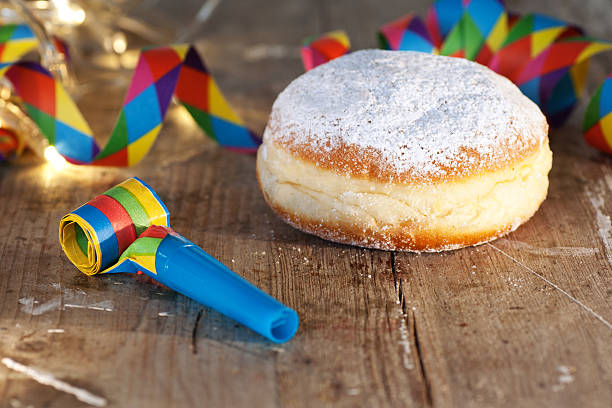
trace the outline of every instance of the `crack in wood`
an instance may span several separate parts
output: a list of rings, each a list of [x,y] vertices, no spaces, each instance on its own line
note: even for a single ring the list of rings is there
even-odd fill
[[[422,353],[421,343],[420,342],[417,328],[416,315],[413,310],[411,313],[413,324],[413,337],[414,339],[416,352],[419,364],[419,368],[423,381],[424,387],[425,401],[425,405],[432,408],[433,404],[431,384],[427,374]]]
[[[394,251],[391,254],[391,262],[392,272],[394,280],[394,285],[398,295],[398,299],[401,309],[403,315],[406,316],[406,306],[405,297],[403,293],[402,281],[399,277],[397,272],[396,263],[396,257]]]
[[[391,252],[391,265],[392,273],[394,281],[394,286],[397,291],[398,289],[398,283],[396,267],[395,253],[393,252]]]
[[[402,318],[410,328],[410,318],[412,321],[412,336],[418,361],[419,371],[423,386],[424,406],[433,407],[432,388],[426,370],[422,352],[422,346],[419,338],[416,320],[416,315],[413,310],[410,310],[410,314],[409,316],[406,301],[406,297],[403,292],[402,280],[399,278],[396,265],[396,258],[395,253],[391,252],[391,264],[395,287],[397,292],[398,298],[400,305],[402,316]]]
[[[202,307],[198,312],[193,326],[192,333],[191,349],[193,354],[197,354],[197,331],[199,323],[203,314],[204,310]]]

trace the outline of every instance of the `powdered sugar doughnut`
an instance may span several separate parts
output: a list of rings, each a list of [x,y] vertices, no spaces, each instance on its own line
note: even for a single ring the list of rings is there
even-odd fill
[[[258,179],[265,198],[278,215],[294,227],[332,241],[386,250],[441,251],[486,242],[514,230],[532,216],[546,196],[552,157],[548,144],[548,125],[542,112],[507,79],[476,63],[461,59],[407,51],[364,50],[347,55],[315,68],[293,81],[275,101],[257,158]]]

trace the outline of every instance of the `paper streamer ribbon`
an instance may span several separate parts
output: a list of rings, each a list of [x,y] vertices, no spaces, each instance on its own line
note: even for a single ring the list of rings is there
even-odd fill
[[[437,53],[438,51],[424,23],[417,17],[412,14],[409,14],[383,26],[378,33],[379,44],[380,48],[389,50],[408,49],[430,53]]]
[[[610,75],[598,89],[589,104],[586,113],[583,124],[583,128],[585,140],[592,146],[605,153],[612,154],[612,75]]]
[[[341,56],[347,53],[350,47],[350,41],[346,33],[341,30],[337,30],[322,35],[318,37],[314,36],[304,40],[301,50],[302,61],[306,71],[331,60]]]
[[[11,63],[17,61],[23,56],[37,47],[37,42],[33,33],[27,25],[8,24],[6,25],[0,25],[0,71]],[[0,142],[0,162],[11,159],[18,154],[23,143],[18,133],[5,129],[1,129]]]
[[[59,238],[62,247],[69,260],[80,270],[87,275],[124,272],[133,273],[141,272],[171,288],[234,319],[275,342],[285,342],[294,336],[298,327],[298,317],[296,313],[234,273],[214,258],[170,228],[169,211],[154,190],[138,178],[131,178],[114,187],[63,217],[60,223]]]
[[[4,68],[8,65],[17,61],[29,52],[35,49],[38,45],[37,40],[31,29],[26,24],[9,24],[5,25],[0,25],[0,68]]]
[[[254,152],[260,143],[259,137],[245,126],[242,120],[229,105],[194,47],[187,45],[179,45],[143,49],[141,53],[119,116],[108,143],[102,149],[98,146],[85,119],[60,82],[38,63],[20,61],[22,56],[35,48],[37,44],[31,30],[26,25],[8,25],[0,27],[0,77],[5,77],[11,82],[17,95],[21,98],[27,112],[47,139],[66,160],[74,164],[87,164],[113,166],[129,166],[138,163],[147,153],[156,139],[173,95],[184,106],[204,132],[223,147],[236,151],[247,153]]]
[[[412,13],[383,26],[378,33],[380,47],[384,49],[422,51],[474,60],[509,78],[519,87],[524,94],[537,103],[553,126],[560,126],[569,118],[584,88],[590,58],[599,53],[612,49],[612,42],[599,40],[586,36],[580,28],[542,14],[529,14],[522,16],[508,12],[502,0],[438,0],[431,5],[424,22]],[[591,100],[584,122],[585,140],[594,147],[606,153],[612,153],[612,117],[609,110],[612,105],[612,81],[609,77]]]

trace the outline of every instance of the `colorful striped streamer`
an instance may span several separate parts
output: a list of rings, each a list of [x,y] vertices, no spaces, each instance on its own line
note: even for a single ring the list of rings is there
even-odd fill
[[[37,47],[36,37],[28,26],[23,24],[7,24],[5,25],[0,25],[0,77],[4,71],[4,68],[17,61],[25,55]],[[17,133],[0,127],[0,162],[11,159],[20,152],[23,142]]]
[[[348,37],[345,32],[341,30],[337,30],[322,35],[318,37],[314,36],[304,40],[301,50],[302,60],[305,70],[307,71],[317,66],[346,54],[350,48],[350,42]]]
[[[440,8],[437,1],[432,8],[436,12],[431,12],[428,18],[432,28],[441,27],[451,27],[446,35],[439,31],[432,34],[432,38],[444,38],[440,48],[440,55],[463,57],[486,65],[493,54],[501,45],[508,33],[508,15],[502,0],[445,0]],[[435,22],[436,16],[444,15],[443,8],[448,3],[449,8],[454,11],[452,17],[443,22]],[[456,15],[460,17],[455,21]]]
[[[90,127],[60,81],[54,78],[51,73],[38,63],[20,61],[22,56],[36,47],[37,43],[30,29],[24,25],[0,26],[0,77],[4,77],[10,81],[29,115],[49,142],[68,161],[74,164],[87,164],[113,166],[129,166],[138,163],[149,151],[161,129],[162,124],[173,96],[186,108],[196,122],[209,137],[224,147],[238,152],[249,153],[255,152],[260,142],[259,137],[245,126],[242,120],[229,105],[195,48],[188,45],[178,45],[143,49],[141,53],[119,116],[108,143],[101,149],[95,141]]]
[[[12,63],[16,62],[22,58],[27,53],[36,49],[38,44],[35,36],[31,29],[26,24],[7,24],[5,25],[0,25],[0,69],[4,68]]]
[[[408,14],[392,22],[385,25],[379,30],[378,35],[379,44],[380,48],[390,50],[409,50],[420,51],[430,53],[438,53],[438,49],[435,45],[425,25],[421,19],[412,14]]]
[[[585,140],[592,146],[608,154],[612,154],[612,73],[596,91],[587,108],[583,124],[583,128]]]
[[[146,247],[151,248],[142,244],[141,239],[150,240],[151,234],[145,233],[150,226],[169,227],[169,213],[165,205],[157,195],[148,185],[138,178],[131,178],[114,187],[63,217],[60,223],[59,239],[65,253],[78,269],[89,275],[108,272],[128,271],[116,269],[118,265],[123,263],[124,257],[136,263],[136,268],[143,268],[155,273],[154,264],[152,270],[149,256],[154,256],[155,252],[145,253],[139,250]]]
[[[549,48],[554,42],[565,38],[583,35],[582,29],[569,25],[565,22],[547,16],[536,14],[528,14],[518,18],[506,37],[500,48],[495,54],[488,65],[493,70],[509,78],[513,78],[533,59]]]

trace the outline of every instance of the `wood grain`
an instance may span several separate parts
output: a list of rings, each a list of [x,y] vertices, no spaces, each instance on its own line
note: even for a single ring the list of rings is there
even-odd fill
[[[584,101],[567,125],[551,133],[554,160],[549,197],[533,220],[508,237],[488,245],[441,254],[421,255],[375,251],[333,244],[298,232],[277,219],[262,200],[254,175],[254,158],[223,151],[207,140],[179,109],[174,109],[147,161],[131,169],[85,169],[59,174],[29,155],[0,169],[0,355],[53,374],[57,378],[107,399],[110,407],[266,407],[271,406],[516,407],[608,407],[612,398],[612,342],[608,322],[612,321],[612,232],[605,228],[612,206],[612,160],[589,149],[580,138],[580,122]],[[64,213],[133,174],[142,177],[156,189],[171,211],[172,226],[243,276],[299,312],[301,323],[297,336],[287,344],[276,346],[219,314],[140,276],[84,276],[65,259],[57,241],[57,224]],[[347,29],[356,49],[376,46],[374,33],[380,25],[410,10],[423,15],[429,3],[358,1],[268,1],[222,2],[213,19],[203,28],[198,45],[227,95],[251,126],[261,132],[274,97],[302,70],[296,47],[304,36],[337,28]],[[83,402],[0,365],[0,407],[81,407]],[[545,12],[591,28],[594,35],[612,39],[611,12],[604,0],[565,1],[509,1],[511,9]],[[97,134],[108,134],[122,98],[123,89],[106,87],[83,95],[79,102]],[[610,56],[596,59],[589,82],[590,91],[612,68]],[[81,68],[81,79],[94,74]]]

